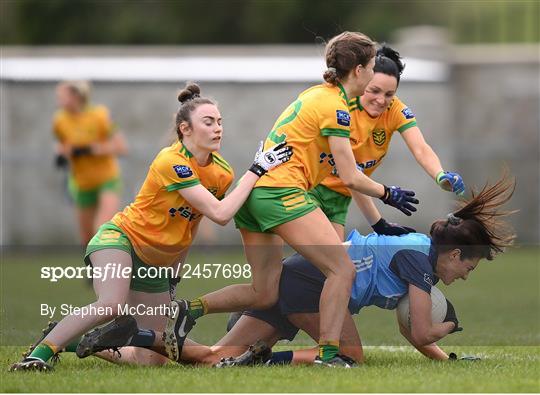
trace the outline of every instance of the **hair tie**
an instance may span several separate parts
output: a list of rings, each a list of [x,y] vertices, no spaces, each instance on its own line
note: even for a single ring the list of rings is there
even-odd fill
[[[456,216],[452,213],[448,213],[450,214],[447,214],[447,219],[449,224],[455,225],[459,225],[461,223],[462,219]]]
[[[336,68],[332,67],[328,67],[327,70],[327,71],[337,74],[337,72]]]

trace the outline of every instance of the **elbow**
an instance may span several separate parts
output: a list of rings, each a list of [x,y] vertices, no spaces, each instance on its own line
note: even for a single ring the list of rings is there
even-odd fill
[[[432,343],[427,334],[422,331],[414,330],[412,330],[411,335],[411,339],[415,346],[420,347],[428,345]]]
[[[219,219],[215,221],[218,225],[222,226],[226,226],[229,223],[230,219]]]
[[[349,188],[350,189],[354,189],[355,184],[354,179],[354,177],[348,175],[346,176],[340,176],[340,178],[345,187]]]
[[[226,213],[220,210],[218,210],[215,214],[212,219],[213,221],[214,222],[221,226],[223,226],[227,225],[230,221],[232,217]]]

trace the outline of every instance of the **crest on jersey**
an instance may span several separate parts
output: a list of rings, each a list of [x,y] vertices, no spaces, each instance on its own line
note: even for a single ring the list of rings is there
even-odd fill
[[[386,134],[384,129],[376,129],[372,131],[372,135],[374,143],[379,146],[382,146],[386,141]]]
[[[190,167],[183,165],[175,165],[174,164],[173,169],[178,176],[178,177],[183,178],[187,178],[193,175],[193,172],[190,168]]]

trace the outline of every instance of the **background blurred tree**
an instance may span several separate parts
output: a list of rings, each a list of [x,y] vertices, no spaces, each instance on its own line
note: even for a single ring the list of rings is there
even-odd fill
[[[421,25],[448,26],[455,42],[540,42],[540,2],[536,0],[461,0],[443,1],[415,0],[358,0],[354,1],[338,0],[91,0],[0,0],[0,35],[2,44],[33,45],[116,44],[238,44],[261,43],[313,43],[319,37],[328,38],[345,29],[364,32],[380,41],[391,39],[393,31],[404,26]]]

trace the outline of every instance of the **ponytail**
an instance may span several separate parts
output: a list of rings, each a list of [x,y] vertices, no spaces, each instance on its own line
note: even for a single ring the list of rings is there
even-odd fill
[[[510,225],[500,219],[515,212],[499,210],[501,206],[510,200],[515,190],[515,179],[508,176],[508,172],[506,170],[502,177],[493,185],[486,184],[478,194],[473,190],[471,199],[460,203],[458,210],[448,215],[447,219],[436,220],[431,227],[430,234],[434,245],[439,253],[458,248],[462,250],[461,259],[474,258],[484,258],[492,261],[496,254],[503,252],[505,248],[512,245],[516,237]]]

